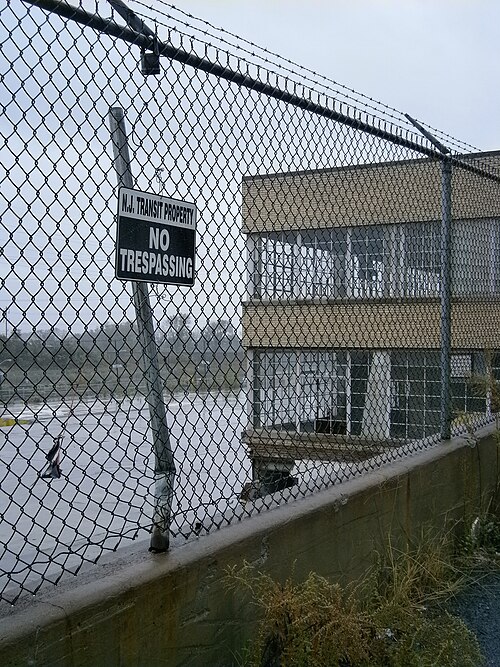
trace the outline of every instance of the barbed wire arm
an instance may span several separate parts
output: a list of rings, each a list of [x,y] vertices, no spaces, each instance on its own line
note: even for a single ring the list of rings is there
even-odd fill
[[[132,30],[138,33],[155,38],[156,36],[154,32],[121,0],[106,0],[116,12],[125,20]]]

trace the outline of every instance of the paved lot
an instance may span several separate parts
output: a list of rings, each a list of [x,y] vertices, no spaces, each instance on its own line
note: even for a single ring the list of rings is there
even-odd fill
[[[131,538],[151,521],[151,446],[148,429],[148,409],[142,400],[105,403],[100,402],[42,407],[34,415],[18,409],[18,416],[34,421],[0,429],[0,498],[3,515],[0,530],[0,540],[6,547],[0,550],[0,570],[12,575],[12,583],[23,582],[29,569],[40,574],[78,566],[82,557],[95,558],[101,551],[101,541],[106,538],[107,547],[113,547],[124,533]],[[240,438],[243,427],[244,394],[181,395],[168,402],[167,414],[177,469],[176,491],[174,503],[175,527],[191,526],[207,513],[213,515],[235,504],[243,483],[251,477],[251,466]],[[61,479],[47,480],[38,477],[46,466],[45,454],[50,449],[64,422],[66,425]]]
[[[474,584],[460,593],[451,605],[452,612],[460,616],[472,631],[476,633],[481,649],[486,660],[485,667],[500,667],[500,570],[492,570],[488,572],[478,573]]]

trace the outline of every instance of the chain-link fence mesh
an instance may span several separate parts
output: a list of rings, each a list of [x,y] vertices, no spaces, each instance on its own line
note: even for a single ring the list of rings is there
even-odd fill
[[[51,582],[152,529],[154,508],[164,503],[163,519],[173,541],[196,536],[328,486],[435,443],[442,434],[464,432],[493,419],[499,404],[494,380],[500,374],[500,153],[478,153],[442,133],[432,132],[455,153],[445,157],[402,114],[158,2],[154,12],[140,2],[129,3],[145,24],[126,23],[104,0],[82,2],[72,10],[66,2],[12,0],[0,9],[1,149],[0,421],[1,500],[0,597],[13,603],[22,591],[36,592],[45,581]],[[134,284],[114,278],[119,169],[114,158],[110,109],[122,109],[134,189],[196,204],[198,214],[194,287],[150,284],[147,288],[154,321],[153,343],[161,385],[158,424],[166,430],[175,465],[173,488],[160,488],[158,434],[151,421],[151,363],[133,298]],[[141,74],[141,47],[161,54],[159,75]],[[446,235],[445,164],[452,167],[451,225]]]

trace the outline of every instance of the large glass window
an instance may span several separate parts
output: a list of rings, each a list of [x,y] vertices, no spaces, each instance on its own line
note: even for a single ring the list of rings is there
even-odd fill
[[[400,273],[400,287],[398,296],[415,297],[438,296],[440,292],[440,227],[438,222],[404,225],[399,229],[402,248],[402,269]]]
[[[254,352],[254,382],[253,427],[309,433],[344,434],[376,439],[385,438],[419,440],[440,432],[441,386],[440,352],[436,350],[351,351],[315,350],[268,350]],[[484,415],[487,409],[487,397],[471,379],[486,375],[485,353],[481,351],[473,352],[453,352],[452,359],[452,383],[453,419],[458,420],[462,413]],[[496,378],[500,377],[500,354],[492,354],[492,369]],[[388,386],[389,378],[381,375],[382,362],[385,357],[390,365],[390,392]],[[376,415],[366,413],[376,409]]]
[[[452,285],[453,293],[459,296],[486,296],[500,293],[500,221],[496,219],[483,219],[481,220],[462,220],[453,222],[452,247]]]
[[[302,298],[339,298],[345,296],[347,292],[347,280],[346,276],[347,268],[346,262],[348,233],[345,229],[333,229],[329,230],[309,230],[300,234],[301,245],[299,280],[300,285],[298,292]]]
[[[440,380],[440,353],[436,351],[393,351],[391,357],[391,436],[398,438],[421,439],[439,432],[440,426],[441,385]]]
[[[382,297],[384,293],[384,265],[387,260],[383,226],[374,226],[374,227],[352,228],[351,233],[351,246],[352,266],[351,270],[352,282],[352,296],[361,298]]]
[[[418,440],[440,432],[441,388],[441,374],[440,353],[436,351],[394,351],[392,355],[391,382],[391,435]],[[485,374],[485,356],[483,352],[455,352],[451,358],[451,378],[452,414],[453,420],[459,420],[462,414],[475,415],[484,415],[486,410],[486,398],[483,392],[478,391],[477,383],[472,380]]]
[[[285,350],[255,351],[254,359],[254,426],[282,430],[295,430],[299,432],[346,433],[345,361],[347,355],[343,352],[337,353],[333,351],[315,350],[293,351]]]
[[[275,299],[282,298],[292,298],[294,294],[294,287],[297,282],[297,264],[296,260],[297,240],[296,234],[292,232],[271,233],[261,239],[260,248],[261,255],[258,265],[260,269],[260,292],[263,298]]]
[[[255,244],[250,280],[254,295],[268,299],[365,298],[400,297],[409,298],[437,297],[440,293],[440,242],[440,222],[430,222],[277,232],[260,236]],[[497,218],[488,220],[454,221],[452,239],[452,282],[454,295],[467,295],[500,294],[500,222]]]
[[[254,427],[289,429],[295,429],[298,401],[298,396],[296,382],[296,369],[298,352],[286,350],[256,352],[254,358]]]

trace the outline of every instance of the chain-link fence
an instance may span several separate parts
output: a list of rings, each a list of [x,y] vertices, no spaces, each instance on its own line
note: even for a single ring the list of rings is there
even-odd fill
[[[135,14],[126,13],[118,0],[80,1],[78,8],[56,0],[12,0],[0,9],[1,194],[0,393],[1,598],[13,603],[23,591],[34,592],[131,539],[151,533],[154,550],[212,530],[331,485],[493,419],[498,407],[495,381],[500,371],[500,153],[482,153],[383,105],[158,1],[154,11],[139,1],[129,3]],[[149,217],[159,221],[150,225],[144,251],[128,229]],[[123,252],[115,261],[119,185],[129,188],[120,202]],[[173,240],[180,233],[197,242],[194,264]],[[155,284],[115,279],[115,265],[137,279],[155,273]]]

